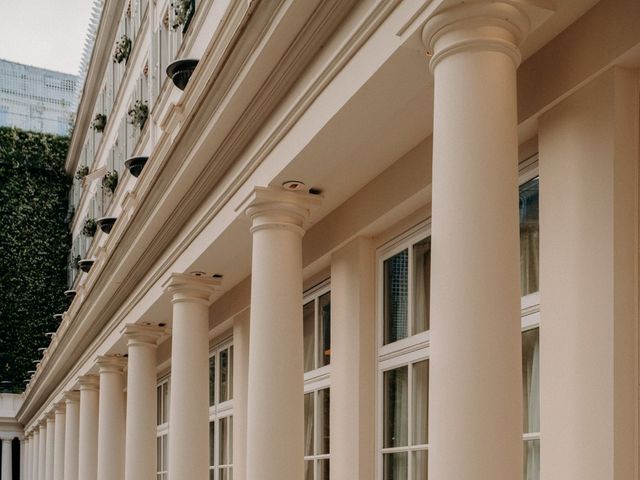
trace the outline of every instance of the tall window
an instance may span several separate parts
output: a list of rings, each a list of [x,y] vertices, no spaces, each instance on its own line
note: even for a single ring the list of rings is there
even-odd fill
[[[522,333],[523,415],[523,451],[524,455],[523,474],[524,480],[540,480],[540,409],[539,334],[540,326],[539,303],[539,209],[539,179],[534,169],[523,175],[523,182],[520,187],[519,211],[520,215],[520,240],[522,315],[521,319]]]
[[[168,450],[169,428],[169,380],[167,379],[158,384],[157,389],[157,469],[157,480],[168,480]]]
[[[233,345],[229,341],[213,350],[210,359],[209,370],[210,374],[209,389],[209,397],[210,401],[209,416],[210,480],[232,480],[233,462]]]
[[[428,462],[429,330],[431,243],[427,224],[422,224],[380,250],[379,255],[380,297],[381,326],[378,355],[379,377],[379,388],[378,397],[382,415],[378,437],[379,453],[378,462],[379,478],[386,480],[427,480]]]
[[[330,339],[331,325],[330,311],[331,303],[330,287],[328,282],[324,282],[306,292],[303,303],[304,363],[305,392],[304,397],[304,463],[305,467],[304,480],[329,480],[330,444],[330,371],[331,345]]]

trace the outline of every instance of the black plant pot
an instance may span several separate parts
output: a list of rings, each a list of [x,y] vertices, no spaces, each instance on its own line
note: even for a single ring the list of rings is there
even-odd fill
[[[103,232],[108,234],[110,233],[117,218],[115,217],[103,217],[99,219],[96,222],[98,226]]]
[[[180,59],[172,62],[167,66],[166,71],[167,75],[171,78],[175,86],[181,90],[185,89],[192,74],[198,64],[199,60],[195,59]]]
[[[62,320],[63,316],[63,314],[54,314],[53,317],[56,321],[60,322]]]
[[[86,273],[88,273],[90,270],[95,261],[91,259],[83,259],[78,262],[78,263],[80,270]]]
[[[76,295],[76,290],[71,289],[65,291],[64,294],[71,302],[73,299]]]
[[[143,156],[137,157],[131,157],[124,162],[126,167],[134,177],[138,177],[141,173],[149,157]]]

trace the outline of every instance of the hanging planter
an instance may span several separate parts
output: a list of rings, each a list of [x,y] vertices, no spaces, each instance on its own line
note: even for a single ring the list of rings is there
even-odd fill
[[[96,222],[98,226],[104,233],[108,234],[110,233],[117,218],[115,217],[103,217],[99,219]]]
[[[64,291],[64,293],[65,297],[71,301],[74,299],[77,293],[77,291],[73,289],[71,289]]]
[[[57,322],[59,322],[63,319],[63,315],[65,314],[54,314],[53,317]]]
[[[134,177],[138,177],[142,171],[149,157],[143,156],[138,157],[132,157],[126,160],[124,164],[129,171]]]
[[[88,175],[89,171],[89,167],[86,165],[82,165],[84,166],[79,167],[75,175],[76,180],[81,180]]]
[[[172,62],[167,66],[166,71],[167,75],[171,78],[175,86],[181,90],[185,89],[192,74],[198,64],[199,60],[195,59],[180,59]]]
[[[120,39],[116,44],[114,55],[113,59],[115,63],[121,63],[127,61],[131,52],[131,47],[132,43],[130,39],[127,35],[122,35]]]
[[[118,172],[114,170],[115,171],[110,171],[106,173],[102,180],[102,187],[107,190],[111,194],[113,194],[118,184]]]
[[[194,13],[195,13],[195,0],[174,0],[171,4],[174,12],[174,16],[172,24],[172,28],[176,30],[181,27],[182,33],[186,32],[188,28]]]
[[[132,125],[138,126],[141,131],[145,124],[148,117],[149,112],[147,103],[140,100],[136,100],[133,107],[128,111],[129,121]]]
[[[93,259],[83,259],[78,262],[80,270],[86,273],[88,273],[95,262]]]
[[[82,234],[88,237],[93,237],[95,234],[97,230],[97,225],[95,219],[90,217],[85,220],[85,223],[82,230]]]
[[[99,113],[97,113],[92,123],[92,127],[95,131],[100,133],[103,132],[106,126],[107,121],[107,117],[105,114]]]

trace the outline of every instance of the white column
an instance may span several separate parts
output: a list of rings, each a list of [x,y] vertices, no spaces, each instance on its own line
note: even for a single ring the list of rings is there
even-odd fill
[[[157,456],[156,445],[156,431],[157,397],[156,393],[157,379],[157,342],[167,331],[163,328],[146,325],[131,324],[125,327],[124,332],[128,345],[127,396],[125,480],[155,480]]]
[[[126,362],[124,358],[116,356],[104,356],[98,358],[97,363],[99,368],[100,382],[98,442],[97,480],[122,480],[124,473],[125,409],[124,388],[124,369]]]
[[[8,437],[2,439],[2,466],[0,480],[12,480],[12,439]]]
[[[48,412],[46,419],[47,424],[46,443],[46,449],[45,472],[45,480],[53,480],[54,470],[54,459],[55,437],[55,416],[53,412]]]
[[[636,70],[612,68],[593,80],[539,118],[541,326],[540,330],[541,432],[541,479],[586,480],[614,479],[619,480],[637,480],[638,435],[633,419],[637,419],[638,389],[638,334],[637,298],[638,292],[638,214],[639,78]]]
[[[64,399],[66,407],[65,422],[64,470],[64,480],[78,480],[79,442],[80,403],[80,395],[78,391],[65,392]]]
[[[25,456],[23,466],[24,464],[23,471],[23,476],[22,480],[31,480],[31,466],[32,444],[32,434],[30,431],[25,433]]]
[[[233,419],[233,475],[236,480],[247,480],[246,473],[247,418],[248,372],[250,326],[249,311],[245,310],[233,318],[233,342],[234,346],[233,365],[233,402],[234,406]]]
[[[273,189],[257,188],[249,199],[247,213],[251,218],[253,239],[251,301],[251,317],[247,427],[247,478],[253,480],[280,480],[284,475],[293,479],[303,478],[303,463],[304,431],[303,422],[302,253],[303,222],[309,214],[309,206],[319,203],[319,196]]]
[[[79,428],[78,469],[78,480],[97,480],[98,431],[98,422],[99,384],[98,377],[94,375],[87,375],[79,378],[80,391]]]
[[[56,404],[54,412],[55,416],[55,428],[53,462],[53,480],[64,480],[64,457],[65,435],[65,420],[66,414],[64,401]]]
[[[33,431],[32,442],[31,467],[30,474],[31,478],[28,480],[39,480],[39,471],[38,473],[39,465],[39,426],[35,424]]]
[[[39,437],[39,441],[38,474],[38,480],[46,480],[46,451],[47,429],[47,423],[45,418],[40,421]]]
[[[375,370],[373,362],[375,348],[374,295],[374,271],[375,261],[373,245],[369,239],[357,238],[332,255],[331,266],[331,391],[330,414],[331,450],[330,475],[333,480],[363,480],[373,478],[375,461],[374,424],[375,415],[374,400]]]
[[[519,44],[529,28],[527,16],[514,4],[483,0],[463,3],[433,16],[425,25],[424,40],[432,56],[431,63],[435,83],[434,98],[432,221],[431,330],[429,433],[429,477],[446,480],[472,478],[478,480],[522,478],[522,405],[518,206],[516,69],[520,61]]]
[[[20,440],[20,455],[19,476],[20,480],[26,480],[26,459],[27,441],[26,436]]]
[[[211,278],[180,274],[172,274],[165,286],[172,296],[173,312],[171,368],[170,427],[169,456],[169,480],[181,480],[185,479],[204,480],[209,477],[209,381],[208,360],[209,340],[209,308],[212,294],[219,281]]]

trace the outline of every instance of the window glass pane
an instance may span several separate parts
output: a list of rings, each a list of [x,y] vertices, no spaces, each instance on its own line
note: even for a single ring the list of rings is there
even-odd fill
[[[169,383],[164,383],[162,387],[162,392],[163,396],[162,401],[162,422],[166,424],[169,420]]]
[[[231,463],[229,457],[229,446],[230,432],[229,417],[226,417],[219,420],[219,465],[227,465]]]
[[[412,479],[413,480],[428,480],[428,450],[421,450],[413,452]]]
[[[408,367],[404,366],[390,371],[384,372],[384,380],[383,384],[384,392],[384,448],[407,446],[408,411]]]
[[[318,461],[318,475],[317,479],[320,480],[329,480],[330,476],[330,460],[328,459],[322,459]]]
[[[520,186],[519,199],[520,233],[520,254],[521,276],[521,294],[526,295],[539,291],[538,275],[539,257],[539,179],[535,178]]]
[[[165,435],[163,436],[162,447],[162,459],[163,457],[162,464],[163,472],[167,473],[168,469],[168,451],[169,439],[169,435]]]
[[[413,245],[413,280],[414,284],[413,289],[413,307],[412,334],[420,333],[429,329],[430,287],[430,269],[431,257],[430,253],[431,245],[431,239],[429,237]]]
[[[536,433],[540,431],[540,409],[539,404],[540,400],[539,343],[539,328],[535,328],[522,333],[522,357],[523,387],[523,405],[524,409],[523,420],[523,429],[524,433]]]
[[[233,417],[231,416],[226,418],[228,418],[228,463],[231,464],[233,463],[233,431],[234,433],[233,426]]]
[[[319,442],[317,454],[330,454],[330,391],[329,388],[318,391],[318,424],[317,426],[318,430]]]
[[[309,460],[304,462],[304,470],[305,468],[304,479],[307,480],[314,480],[314,476],[313,469],[314,462],[311,460]]]
[[[162,472],[162,437],[157,437],[157,462],[156,471],[158,472]]]
[[[524,480],[539,480],[540,476],[540,442],[539,438],[534,440],[529,440],[524,442],[524,455],[523,476]]]
[[[210,459],[209,462],[210,466],[214,466],[215,464],[215,422],[209,422],[209,455]]]
[[[211,406],[215,404],[215,380],[216,382],[215,373],[215,354],[209,358],[209,405]]]
[[[233,399],[233,380],[234,362],[233,364],[234,358],[234,348],[232,344],[229,349],[229,355],[228,378],[228,399]]]
[[[412,440],[412,445],[422,445],[428,443],[428,399],[429,393],[428,389],[429,375],[429,362],[426,360],[414,364],[412,374],[412,404],[413,412],[412,423],[413,427]]]
[[[311,301],[304,305],[303,310],[303,335],[304,357],[304,371],[307,372],[315,369],[314,360],[314,349],[315,327],[315,302]]]
[[[400,452],[396,453],[383,454],[383,480],[408,480],[408,464],[407,460],[408,456],[408,452]]]
[[[408,337],[408,251],[405,250],[384,261],[384,345]]]
[[[326,366],[330,364],[330,356],[331,352],[330,348],[330,335],[331,325],[330,316],[331,294],[328,292],[320,297],[318,305],[319,315],[319,322],[318,357],[318,367]]]
[[[228,401],[228,389],[229,367],[229,353],[227,349],[220,351],[220,402]]]
[[[314,402],[313,393],[304,394],[304,443],[305,441],[304,450],[304,456],[314,455],[314,447],[313,443],[314,433]]]
[[[163,423],[162,420],[162,385],[157,386],[157,425],[161,425]]]

